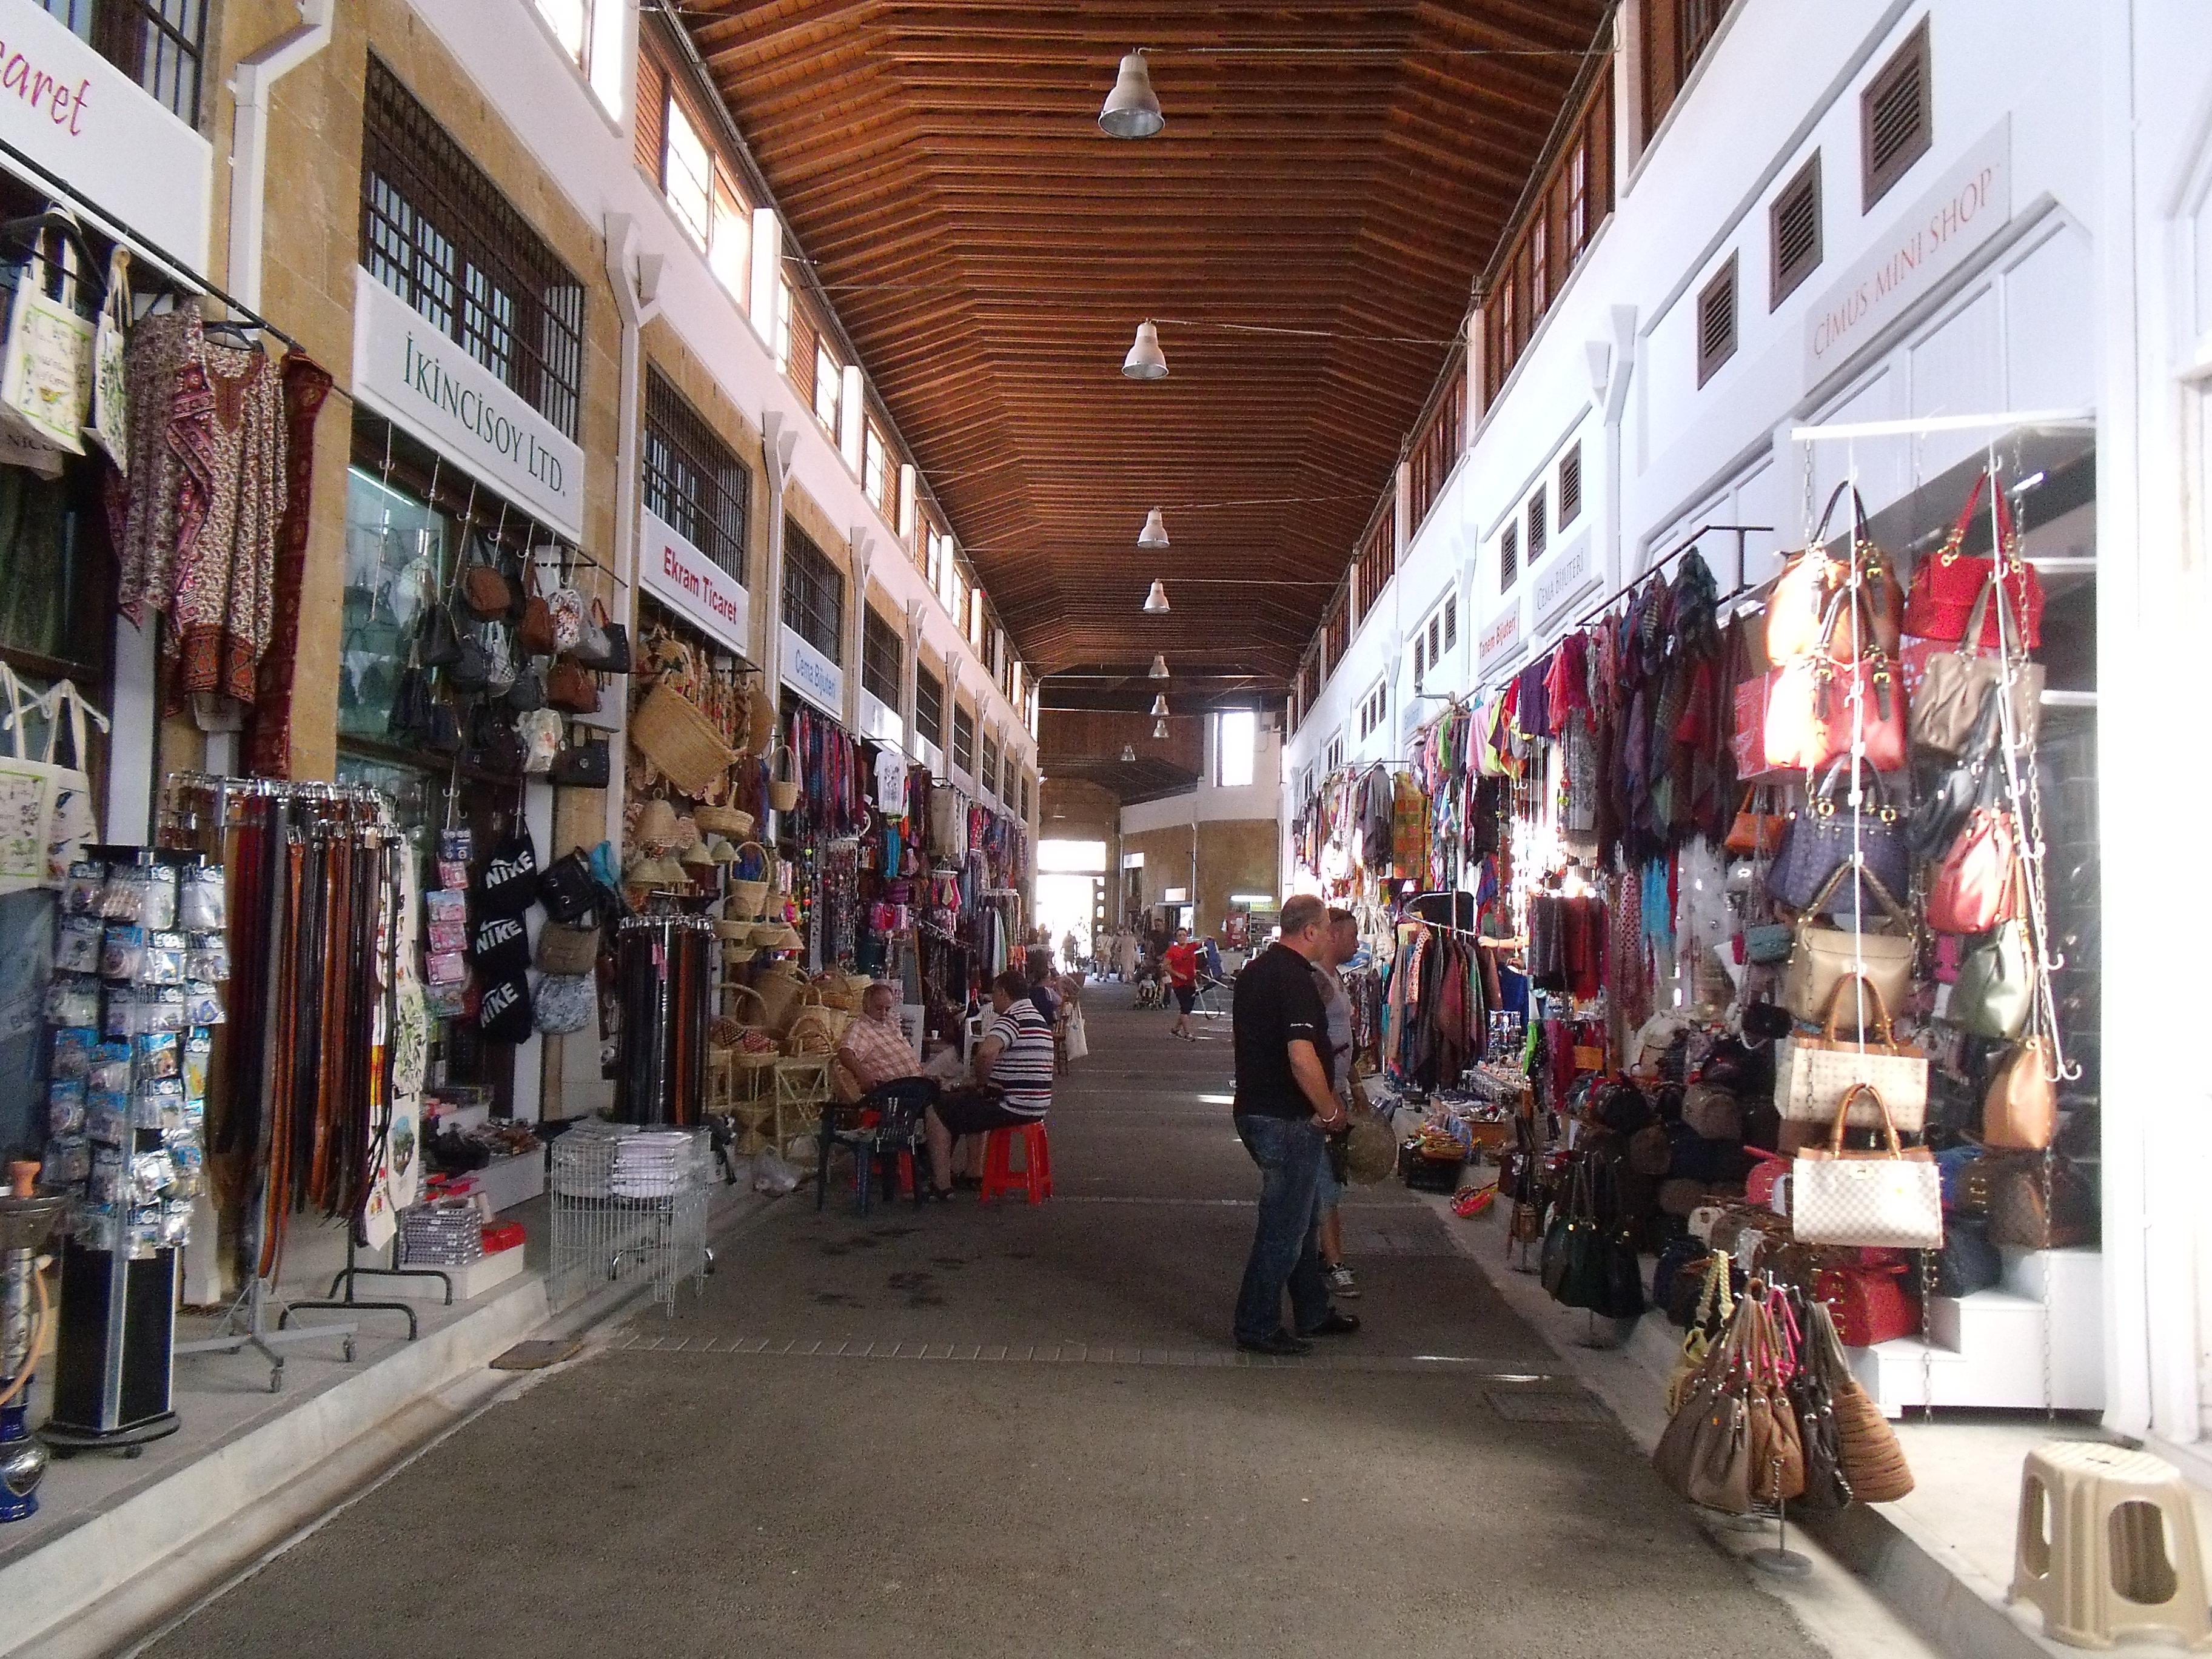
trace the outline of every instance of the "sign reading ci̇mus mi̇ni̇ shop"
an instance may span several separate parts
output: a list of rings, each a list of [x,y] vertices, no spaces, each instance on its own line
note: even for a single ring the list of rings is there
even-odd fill
[[[366,269],[356,267],[354,395],[516,503],[571,542],[582,540],[583,454],[577,445],[450,337],[373,277]]]
[[[1806,316],[1805,349],[1808,384],[1819,384],[1963,264],[1968,255],[1994,235],[2010,218],[2008,117],[1976,143],[1819,299]]]
[[[212,151],[210,143],[33,0],[0,0],[0,138],[81,195],[96,211],[112,216],[197,272],[206,267]]]

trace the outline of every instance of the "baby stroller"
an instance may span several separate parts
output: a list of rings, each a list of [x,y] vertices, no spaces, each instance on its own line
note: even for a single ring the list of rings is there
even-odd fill
[[[1154,964],[1139,969],[1136,990],[1136,1006],[1139,1008],[1156,1009],[1162,1007],[1166,1001],[1164,979],[1158,965]]]

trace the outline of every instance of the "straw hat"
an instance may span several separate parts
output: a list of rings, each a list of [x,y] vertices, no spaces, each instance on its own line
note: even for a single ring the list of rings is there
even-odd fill
[[[733,865],[737,860],[737,850],[731,842],[722,836],[716,835],[710,837],[705,845],[711,861],[719,866]]]
[[[666,799],[656,798],[647,801],[640,812],[634,836],[638,846],[652,853],[665,851],[678,843],[678,816],[674,807]]]

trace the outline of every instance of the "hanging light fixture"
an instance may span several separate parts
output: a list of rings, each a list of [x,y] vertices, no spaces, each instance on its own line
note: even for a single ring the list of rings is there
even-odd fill
[[[1163,653],[1155,653],[1147,678],[1157,679],[1165,679],[1170,678],[1170,672]]]
[[[1132,348],[1125,358],[1122,372],[1126,377],[1143,380],[1156,380],[1166,378],[1170,373],[1159,342],[1156,325],[1149,319],[1139,324]]]
[[[1161,508],[1151,508],[1135,544],[1141,548],[1166,548],[1170,544],[1164,526]]]
[[[1163,580],[1156,579],[1152,584],[1146,599],[1142,608],[1146,613],[1157,615],[1170,612],[1170,607]]]
[[[1107,135],[1119,138],[1144,138],[1157,135],[1164,126],[1164,113],[1150,82],[1147,61],[1142,51],[1131,51],[1121,58],[1115,84],[1098,116],[1098,125]]]
[[[1155,718],[1164,717],[1170,712],[1164,694],[1157,695],[1150,713]]]
[[[1133,744],[1125,744],[1121,754],[1121,760],[1125,763],[1133,763],[1138,758]]]
[[[1156,738],[1165,738],[1168,735],[1168,726],[1165,719],[1155,720],[1152,735]]]

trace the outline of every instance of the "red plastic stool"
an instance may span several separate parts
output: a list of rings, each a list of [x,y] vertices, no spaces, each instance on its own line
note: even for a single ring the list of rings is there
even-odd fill
[[[1048,1141],[1043,1123],[994,1128],[987,1133],[985,1165],[979,1201],[988,1202],[996,1194],[1025,1190],[1030,1205],[1041,1204],[1053,1191]],[[1018,1175],[1012,1167],[1012,1150],[1018,1139],[1024,1148],[1024,1170]]]

